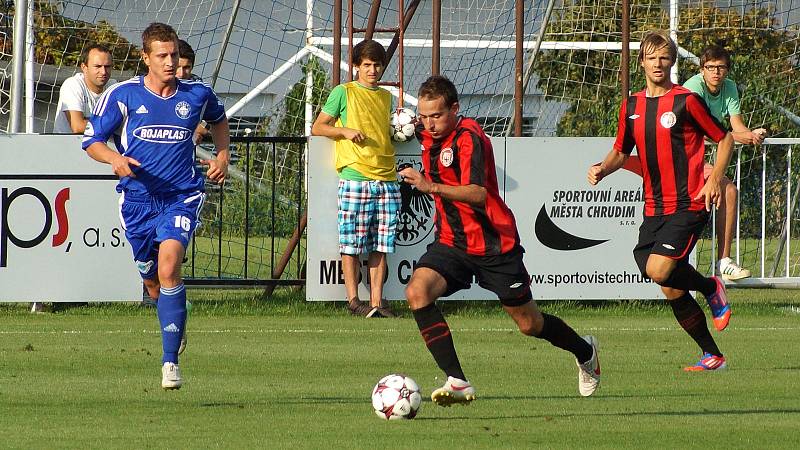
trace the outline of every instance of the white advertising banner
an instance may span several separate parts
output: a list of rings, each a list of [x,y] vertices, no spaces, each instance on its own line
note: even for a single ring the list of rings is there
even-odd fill
[[[634,261],[632,251],[636,245],[644,207],[641,177],[623,168],[594,186],[589,185],[587,178],[588,168],[593,164],[601,162],[613,145],[614,138],[507,138],[506,143],[506,167],[505,200],[515,214],[522,244],[526,248],[525,265],[531,275],[534,297],[538,299],[635,299],[662,298],[659,286],[642,277]]]
[[[117,179],[106,164],[95,162],[80,149],[81,136],[67,135],[0,135],[0,278],[0,301],[44,301],[48,302],[105,301],[127,301],[141,299],[141,281],[119,221],[118,195],[115,190]]]
[[[533,295],[537,299],[636,299],[661,298],[659,287],[640,276],[631,252],[637,242],[643,209],[641,177],[622,169],[593,188],[587,183],[586,174],[589,166],[602,160],[612,145],[613,138],[492,138],[500,190],[516,217],[522,244],[526,249],[525,263],[531,275]],[[336,205],[337,177],[333,165],[333,141],[323,138],[311,138],[309,143],[307,300],[345,300],[345,294],[337,245]],[[433,238],[433,202],[429,197],[401,184],[403,199],[397,235],[397,252],[389,255],[384,294],[387,299],[402,299],[415,264]],[[419,144],[415,141],[397,146],[398,164],[409,162],[421,169]],[[447,299],[496,299],[493,293],[474,285],[471,289],[457,293]],[[360,298],[369,298],[365,254],[362,258]]]

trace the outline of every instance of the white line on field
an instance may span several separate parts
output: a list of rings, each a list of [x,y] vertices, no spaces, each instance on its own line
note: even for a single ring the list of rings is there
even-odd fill
[[[368,334],[406,332],[417,332],[410,327],[401,329],[323,329],[276,329],[198,329],[192,328],[188,329],[188,334],[324,334]],[[0,335],[60,335],[83,334],[90,335],[94,334],[101,335],[126,334],[159,334],[160,330],[26,330],[0,330]],[[682,330],[677,327],[655,327],[647,328],[625,327],[614,328],[604,327],[589,327],[579,329],[585,331],[636,332],[672,332]],[[517,332],[517,328],[455,328],[451,330],[457,333],[475,332],[480,333],[500,333]],[[800,326],[796,327],[731,327],[727,330],[738,331],[800,331]],[[800,313],[800,309],[794,312]]]

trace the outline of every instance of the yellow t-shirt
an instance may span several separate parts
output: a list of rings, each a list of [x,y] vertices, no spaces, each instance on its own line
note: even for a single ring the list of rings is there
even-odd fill
[[[369,89],[353,81],[340,86],[345,90],[346,108],[346,125],[342,120],[344,115],[339,115],[336,122],[336,126],[344,126],[361,131],[367,138],[359,144],[346,139],[340,139],[336,141],[336,155],[335,164],[338,172],[347,166],[370,179],[386,181],[396,181],[395,158],[395,151],[390,138],[390,130],[391,94],[384,89]]]

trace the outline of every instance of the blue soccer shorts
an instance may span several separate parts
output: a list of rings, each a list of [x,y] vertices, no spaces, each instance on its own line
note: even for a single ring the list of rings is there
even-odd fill
[[[338,216],[339,250],[340,254],[355,255],[376,251],[383,253],[393,253],[395,249],[395,236],[401,202],[401,197],[398,183],[390,181],[361,181],[339,180],[338,193]]]
[[[157,275],[159,243],[171,239],[179,241],[186,250],[193,233],[200,224],[199,217],[205,198],[204,192],[197,191],[189,193],[160,196],[127,192],[120,195],[120,220],[128,241],[132,248],[134,258],[142,279],[152,279]]]

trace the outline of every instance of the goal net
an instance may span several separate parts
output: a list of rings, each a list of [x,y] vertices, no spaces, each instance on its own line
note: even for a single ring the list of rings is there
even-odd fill
[[[35,53],[33,132],[51,131],[60,83],[78,70],[78,53],[87,42],[102,41],[112,47],[115,62],[113,78],[122,79],[143,70],[139,57],[140,33],[151,21],[170,23],[196,49],[195,73],[216,87],[231,114],[232,134],[240,136],[304,136],[329,91],[332,71],[337,70],[347,79],[343,61],[332,61],[333,0],[292,0],[224,2],[213,0],[168,1],[164,0],[34,0]],[[734,63],[730,75],[740,86],[744,122],[752,128],[766,127],[774,138],[798,137],[800,82],[797,77],[800,13],[798,0],[681,0],[672,11],[667,0],[631,0],[631,90],[639,90],[644,82],[636,61],[636,44],[646,30],[671,28],[681,49],[676,76],[681,83],[698,71],[696,57],[708,43],[723,43],[733,54]],[[620,80],[622,27],[621,0],[524,1],[523,27],[525,88],[523,102],[523,136],[612,136],[615,132],[618,107],[622,98]],[[506,136],[511,131],[514,105],[514,0],[443,0],[441,15],[441,71],[460,87],[462,113],[477,118],[491,136]],[[304,207],[296,185],[303,167],[303,144],[241,144],[235,147],[235,174],[223,195],[213,191],[206,212],[206,242],[192,251],[205,255],[195,267],[198,273],[230,277],[263,277],[271,271],[273,255],[281,250],[265,243],[253,266],[243,254],[241,236],[254,219],[239,208],[223,208],[220,201],[243,202],[245,185],[271,199],[259,208],[276,206],[279,218]],[[769,275],[774,260],[782,261],[774,275],[795,275],[800,254],[781,255],[800,231],[794,229],[792,199],[797,152],[794,144],[769,145],[765,166],[761,147],[738,146],[736,162],[727,175],[741,184],[740,240],[733,256],[756,273]],[[416,88],[431,72],[432,2],[421,1],[405,33],[403,53],[405,104],[413,106]],[[12,1],[0,4],[0,129],[7,130],[14,14]],[[398,25],[397,2],[383,2],[376,18],[379,28]],[[366,27],[372,0],[354,0],[353,25]],[[702,267],[710,267],[712,256],[711,235],[697,247]],[[288,224],[277,231],[262,229],[259,233],[280,236],[275,246],[282,246],[293,228]],[[394,54],[383,79],[398,80],[398,51]],[[225,241],[219,242],[210,231],[212,224],[221,224]],[[388,47],[394,34],[377,32],[374,37]],[[347,33],[344,27],[342,60],[347,61]],[[762,253],[774,256],[761,264]],[[762,195],[767,199],[763,211],[760,205]],[[225,254],[215,256],[220,246]]]

